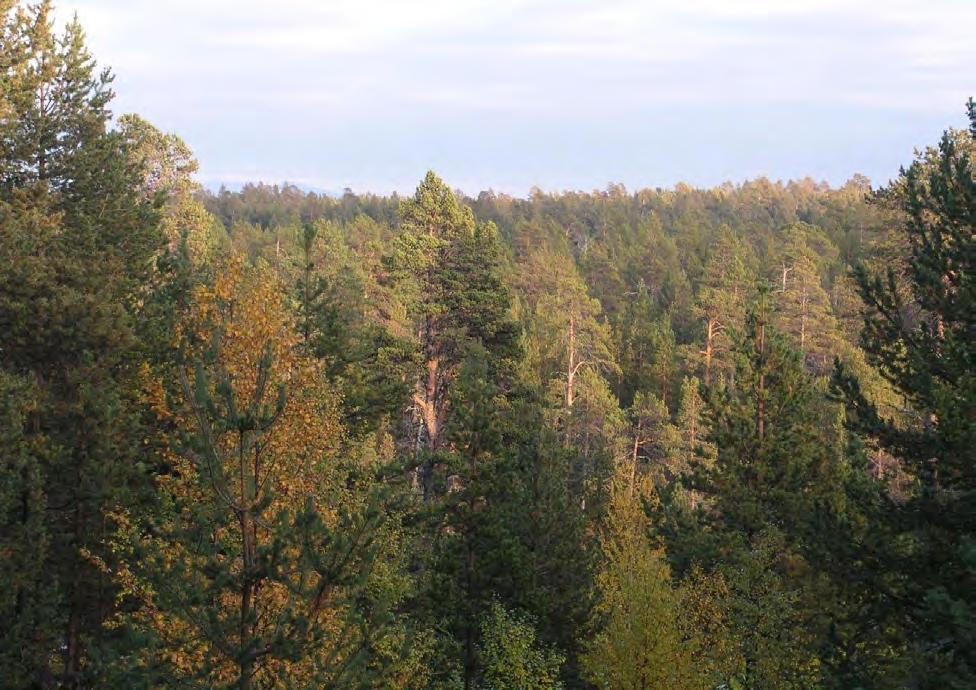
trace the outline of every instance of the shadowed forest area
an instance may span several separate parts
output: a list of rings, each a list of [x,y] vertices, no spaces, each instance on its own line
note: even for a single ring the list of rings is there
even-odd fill
[[[976,168],[976,106],[968,104],[969,129],[952,129],[922,152],[905,151],[902,174],[883,188],[856,174],[841,188],[805,180],[658,189],[464,196],[430,171],[410,196],[328,195],[260,183],[208,192],[195,181],[196,160],[184,142],[134,114],[112,114],[112,74],[96,65],[77,21],[56,32],[51,3],[0,2],[0,684],[10,688],[376,688],[555,689],[976,688]]]

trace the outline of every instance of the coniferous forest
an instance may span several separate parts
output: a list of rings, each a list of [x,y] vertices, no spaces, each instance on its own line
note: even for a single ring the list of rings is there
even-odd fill
[[[951,129],[921,152],[905,151],[901,175],[880,188],[858,175],[839,188],[805,180],[654,189],[464,196],[430,171],[410,196],[328,195],[260,184],[209,192],[193,181],[197,163],[185,143],[134,114],[113,114],[112,74],[95,62],[77,20],[56,31],[51,3],[0,0],[0,684],[4,688],[240,688],[555,689],[975,688],[976,678],[976,106],[968,104],[969,129]]]

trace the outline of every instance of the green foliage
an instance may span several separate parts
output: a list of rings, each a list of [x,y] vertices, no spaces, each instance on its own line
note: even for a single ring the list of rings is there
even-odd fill
[[[732,559],[723,569],[728,588],[727,600],[723,602],[736,643],[739,664],[730,681],[742,687],[814,688],[822,686],[819,664],[810,632],[798,587],[784,571],[790,558],[794,558],[782,534],[773,529],[757,532],[746,549],[735,551]]]
[[[589,294],[588,288],[571,257],[544,251],[536,251],[528,256],[520,269],[521,279],[526,286],[522,291],[532,315],[526,324],[526,337],[529,355],[527,364],[531,366],[539,384],[549,387],[553,401],[567,408],[573,408],[579,378],[588,371],[613,374],[618,370],[613,351],[612,335],[608,324],[602,317],[601,303]]]
[[[479,687],[485,690],[558,690],[564,686],[559,680],[559,667],[564,661],[556,651],[539,647],[531,622],[523,616],[511,613],[499,604],[493,603],[481,624],[482,641],[479,649],[483,671]]]
[[[791,337],[794,344],[804,358],[804,364],[812,371],[825,374],[835,354],[843,352],[842,338],[831,305],[829,296],[823,287],[822,281],[835,257],[836,251],[821,231],[805,224],[798,224],[786,229],[783,247],[779,258],[775,313],[773,320],[779,330]]]
[[[819,528],[815,521],[821,511],[833,509],[832,495],[842,491],[846,459],[834,453],[830,407],[824,400],[814,379],[805,372],[799,353],[769,323],[768,292],[763,288],[746,321],[746,330],[737,337],[735,383],[711,390],[709,401],[710,442],[718,449],[717,462],[708,473],[708,493],[716,496],[717,520],[732,530],[750,537],[770,524],[780,525],[790,534],[803,539],[814,536]]]
[[[976,106],[969,132],[949,132],[868,203],[869,181],[857,175],[839,189],[808,180],[629,191],[617,184],[591,193],[462,196],[430,171],[409,198],[305,193],[292,186],[245,185],[239,192],[208,193],[195,182],[196,161],[185,143],[133,114],[111,121],[112,75],[97,70],[76,20],[55,34],[51,3],[0,0],[0,612],[0,678],[10,687],[262,687],[519,688],[972,687],[976,558],[973,351]],[[757,277],[771,282],[748,307]],[[824,377],[836,358],[832,391]]]
[[[709,688],[709,665],[703,654],[707,631],[685,625],[685,592],[672,586],[670,571],[660,552],[652,550],[646,533],[647,521],[641,509],[641,490],[647,483],[624,485],[618,482],[613,494],[601,543],[605,563],[597,579],[599,601],[594,610],[594,634],[587,643],[582,662],[588,679],[598,687],[640,690],[647,688]]]
[[[226,261],[213,286],[197,289],[192,310],[182,325],[188,335],[183,345],[186,367],[176,367],[181,382],[176,395],[154,402],[155,413],[171,421],[175,431],[166,453],[173,473],[159,477],[157,487],[164,499],[155,512],[133,518],[123,512],[114,516],[120,530],[112,551],[123,560],[116,577],[131,612],[115,621],[146,641],[116,662],[114,682],[160,684],[191,683],[210,687],[307,686],[357,687],[380,682],[399,663],[388,637],[395,634],[405,648],[409,641],[390,624],[390,608],[404,595],[395,564],[373,578],[373,562],[387,551],[391,534],[382,520],[386,506],[367,480],[333,457],[341,434],[333,398],[323,387],[319,369],[300,353],[276,283],[263,271]],[[375,648],[384,648],[386,664],[375,664]],[[361,484],[355,496],[346,495],[346,485]]]
[[[77,20],[68,22],[60,36],[54,33],[51,1],[43,0],[35,5],[2,5],[4,72],[3,104],[4,108],[0,177],[0,187],[5,193],[40,182],[48,183],[53,191],[72,193],[79,172],[90,162],[91,146],[104,135],[109,115],[107,107],[113,96],[110,86],[113,78],[108,69],[96,74],[94,61],[86,49],[84,32]]]
[[[730,340],[732,332],[743,320],[746,301],[751,282],[750,278],[751,250],[726,225],[719,229],[715,245],[704,268],[696,300],[696,311],[703,323],[704,341],[702,368],[705,386],[713,382],[713,378],[726,378],[730,375],[732,367]]]
[[[897,243],[904,248],[903,261],[880,275],[861,265],[854,276],[866,307],[862,344],[868,360],[907,402],[906,415],[890,416],[867,397],[860,383],[841,365],[834,378],[847,403],[850,426],[898,458],[915,483],[906,500],[892,506],[886,517],[892,540],[878,554],[879,565],[891,573],[884,590],[890,610],[908,646],[901,652],[912,660],[905,682],[963,688],[976,683],[976,659],[973,655],[976,570],[973,566],[974,500],[976,493],[976,389],[973,376],[976,285],[973,280],[976,218],[976,187],[973,139],[976,135],[976,110],[970,101],[970,133],[945,133],[937,149],[926,150],[877,198],[898,214]]]
[[[509,317],[510,297],[499,271],[500,250],[496,229],[490,224],[476,225],[470,209],[459,204],[455,196],[434,173],[429,172],[412,198],[404,201],[400,210],[401,228],[384,263],[393,272],[409,321],[408,329],[416,349],[416,368],[413,374],[415,422],[417,426],[417,449],[429,452],[425,457],[419,457],[418,479],[424,498],[431,499],[434,459],[431,454],[441,449],[445,441],[445,432],[451,423],[451,385],[471,347],[481,348],[493,376],[502,381],[510,374],[519,352],[515,328]]]
[[[334,227],[323,224],[305,224],[299,238],[300,267],[295,287],[299,324],[304,346],[311,354],[325,362],[327,379],[343,389],[344,419],[352,434],[359,435],[376,430],[384,418],[397,414],[409,391],[407,375],[413,361],[409,342],[390,333],[382,325],[363,318],[367,310],[364,297],[366,281],[357,262]]]
[[[42,436],[31,432],[31,428],[38,420],[37,390],[22,378],[0,371],[0,525],[4,526],[0,534],[0,592],[0,616],[7,622],[0,634],[0,669],[8,685],[27,688],[38,679],[38,671],[49,664],[50,649],[24,643],[31,638],[54,638],[57,634],[58,610],[61,605],[55,574],[45,569],[44,565],[52,556],[50,527],[39,508],[47,504],[45,468],[53,461],[51,443]]]
[[[11,628],[5,646],[21,650],[17,664],[2,675],[44,684],[85,685],[99,672],[92,661],[115,640],[100,627],[113,608],[114,588],[90,560],[92,555],[114,563],[105,546],[108,513],[122,505],[139,506],[153,497],[147,475],[154,450],[143,443],[148,432],[138,394],[140,363],[146,358],[146,333],[154,328],[153,318],[142,310],[156,286],[149,279],[163,240],[153,207],[143,197],[120,135],[108,130],[111,75],[96,72],[79,25],[71,21],[60,36],[54,33],[49,1],[31,5],[0,5],[0,50],[4,66],[0,124],[0,344],[2,375],[29,387],[29,407],[14,412],[25,399],[11,390],[9,459],[18,469],[22,502],[8,534],[25,536],[25,528],[37,537],[29,557],[32,565],[0,585],[18,604],[24,618]],[[47,592],[41,610],[36,602],[41,591]],[[26,624],[34,616],[37,627]]]

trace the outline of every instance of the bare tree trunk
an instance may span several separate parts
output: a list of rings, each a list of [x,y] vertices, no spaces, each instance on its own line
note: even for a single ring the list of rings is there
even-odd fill
[[[565,398],[567,408],[572,408],[574,401],[574,381],[576,373],[575,348],[575,315],[571,314],[570,316],[568,336],[568,351],[567,384]]]
[[[787,286],[787,278],[789,273],[792,272],[794,267],[791,266],[789,267],[784,264],[781,270],[781,292],[786,292]]]
[[[800,337],[800,350],[801,354],[805,354],[806,325],[806,321],[808,302],[808,297],[807,286],[803,286],[801,297]]]
[[[759,442],[762,443],[764,439],[765,395],[765,320],[766,316],[764,311],[760,314],[758,325],[759,331],[758,335],[759,341],[759,361],[760,369],[758,383],[757,406],[757,433]]]
[[[431,356],[427,363],[427,375],[424,387],[424,396],[427,402],[425,410],[425,422],[428,440],[428,449],[434,451],[440,446],[440,402],[438,397],[439,359],[435,356]]]
[[[705,357],[705,363],[703,380],[706,386],[710,385],[710,375],[714,351],[714,338],[716,334],[715,329],[718,321],[713,317],[708,317],[706,324],[706,340],[704,353]]]

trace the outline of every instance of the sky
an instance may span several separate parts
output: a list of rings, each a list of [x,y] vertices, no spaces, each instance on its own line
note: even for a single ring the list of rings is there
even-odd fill
[[[976,1],[967,0],[162,0],[55,0],[61,18],[77,12],[97,61],[115,72],[115,113],[137,112],[163,130],[181,135],[198,156],[202,184],[235,187],[247,181],[290,182],[321,191],[409,192],[429,168],[470,195],[486,189],[523,196],[536,186],[546,191],[601,189],[618,182],[630,189],[739,182],[759,176],[785,180],[807,177],[839,184],[858,172],[881,184],[911,159],[913,149],[935,143],[944,128],[965,126],[965,101],[976,94]]]

